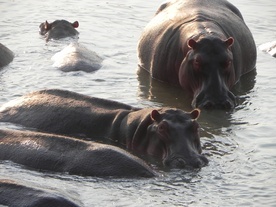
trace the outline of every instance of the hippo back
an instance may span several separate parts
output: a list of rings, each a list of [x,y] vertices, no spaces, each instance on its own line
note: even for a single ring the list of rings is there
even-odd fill
[[[51,58],[54,62],[53,66],[65,72],[76,71],[94,72],[95,71],[101,68],[103,59],[99,56],[93,51],[88,50],[85,46],[81,45],[78,43],[71,43],[67,46],[61,51],[57,53]]]
[[[48,192],[45,190],[40,189],[25,185],[16,182],[11,180],[1,179],[0,182],[0,206],[2,205],[1,204],[13,207],[47,207],[51,206],[66,207],[77,207],[79,206],[68,199],[56,194],[56,193],[52,192]]]
[[[14,56],[13,52],[8,48],[2,44],[0,42],[0,67],[3,67],[7,65],[13,60]]]
[[[188,0],[176,0],[164,4],[160,7],[156,15],[149,23],[146,27],[139,41],[138,48],[141,67],[151,72],[155,78],[170,82],[167,78],[166,73],[161,74],[158,70],[166,65],[169,67],[168,58],[168,51],[177,51],[171,55],[181,60],[186,56],[182,52],[183,47],[187,44],[187,40],[199,34],[196,25],[203,22],[210,22],[220,28],[220,31],[217,31],[218,35],[227,38],[231,36],[234,38],[235,42],[232,48],[236,80],[237,82],[241,75],[255,68],[256,58],[256,49],[253,37],[245,23],[241,14],[237,8],[227,1],[223,0],[196,0],[192,1]],[[161,51],[159,55],[156,55],[156,51]]]
[[[98,137],[102,139],[110,134],[110,128],[121,121],[120,119],[136,108],[129,106],[129,105],[109,100],[93,97],[91,97],[70,91],[55,89],[51,89],[47,90],[43,90],[27,94],[7,103],[0,107],[0,121],[5,122],[9,122],[22,125],[40,130],[41,131],[83,137]]]

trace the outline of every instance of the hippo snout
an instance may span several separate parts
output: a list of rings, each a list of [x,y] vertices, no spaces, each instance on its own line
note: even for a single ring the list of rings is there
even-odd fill
[[[225,96],[220,95],[216,96],[210,96],[203,93],[201,93],[197,96],[194,99],[192,103],[193,107],[198,108],[209,110],[214,109],[221,109],[226,110],[233,109],[236,105],[236,98],[234,94],[229,91]]]
[[[176,157],[169,159],[164,160],[164,163],[163,161],[164,166],[171,168],[187,168],[185,167],[199,168],[203,167],[207,165],[209,161],[208,160],[205,156],[201,155],[198,156],[194,158],[189,158],[185,159],[181,157]]]
[[[208,100],[198,106],[198,108],[207,109],[205,110],[218,109],[230,109],[234,108],[234,105],[232,101],[226,100],[222,102],[216,103],[212,101]]]
[[[164,166],[171,168],[183,168],[187,165],[185,160],[183,158],[177,157],[179,158],[169,159],[165,160],[163,164],[164,164]]]

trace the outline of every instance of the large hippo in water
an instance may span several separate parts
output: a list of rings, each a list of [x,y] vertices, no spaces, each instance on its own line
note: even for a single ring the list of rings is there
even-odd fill
[[[14,57],[14,53],[8,48],[2,44],[0,42],[0,68],[5,66],[9,64],[11,61],[12,63],[12,61]]]
[[[256,61],[256,47],[251,33],[245,23],[241,14],[238,9],[226,0],[173,0],[160,6],[155,16],[149,23],[144,30],[139,40],[138,47],[139,66],[143,69],[148,70],[153,78],[165,82],[181,87],[193,97],[192,106],[207,109],[214,108],[227,109],[235,107],[235,97],[230,90],[235,83],[237,83],[242,75],[254,69]]]
[[[54,22],[50,23],[47,22],[49,21],[45,21],[45,22],[40,24],[39,29],[40,29],[39,32],[41,35],[45,36],[46,41],[48,41],[51,39],[57,40],[63,38],[76,36],[80,33],[74,28],[77,28],[79,25],[78,21],[71,23],[65,20],[55,20]]]
[[[206,165],[209,161],[200,153],[202,152],[199,134],[199,126],[196,120],[199,116],[200,111],[196,109],[188,113],[178,109],[166,108],[137,108],[121,103],[109,100],[91,97],[68,91],[53,89],[51,90],[44,90],[28,94],[6,104],[0,108],[0,121],[5,122],[9,122],[37,129],[41,131],[62,134],[73,135],[82,138],[89,138],[93,140],[99,140],[107,142],[110,140],[111,144],[120,144],[119,146],[127,149],[139,155],[143,154],[154,157],[163,162],[164,165],[173,168],[181,168],[186,166],[190,166],[198,168]]]
[[[77,207],[79,206],[68,199],[58,194],[59,193],[44,190],[34,187],[16,182],[12,180],[4,179],[0,179],[0,206],[4,205],[10,207]]]
[[[145,162],[122,149],[117,147],[78,139],[46,133],[33,132],[29,131],[5,130],[0,130],[0,160],[9,160],[37,170],[44,170],[56,172],[64,172],[77,175],[92,176],[98,176],[102,177],[106,176],[135,177],[153,177],[155,173]]]

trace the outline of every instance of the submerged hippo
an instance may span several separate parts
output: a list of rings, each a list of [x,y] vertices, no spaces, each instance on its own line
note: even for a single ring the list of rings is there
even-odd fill
[[[44,190],[30,186],[24,185],[16,182],[12,180],[2,179],[0,179],[0,206],[5,205],[3,206],[16,207],[71,207],[76,207],[80,206],[78,205],[56,193],[52,192],[48,192]]]
[[[76,71],[94,72],[95,71],[101,68],[103,59],[94,52],[89,50],[85,47],[84,46],[79,44],[80,43],[71,43],[61,51],[55,54],[52,58],[54,62],[53,66],[65,72]]]
[[[79,32],[74,28],[78,28],[79,24],[77,20],[73,23],[71,23],[65,20],[55,20],[54,22],[50,23],[49,24],[46,20],[43,24],[42,22],[39,27],[40,29],[39,33],[44,36],[45,36],[46,40],[47,41],[49,41],[51,39],[57,40],[63,38],[75,36],[79,34]]]
[[[193,97],[192,106],[207,109],[214,108],[227,109],[235,107],[235,97],[230,91],[233,85],[238,81],[242,75],[254,69],[256,61],[256,47],[251,33],[245,23],[241,14],[238,9],[226,0],[174,0],[160,6],[155,16],[149,23],[144,30],[139,40],[138,47],[139,66],[143,69],[148,70],[153,78],[162,81],[181,87]]]
[[[68,91],[62,90],[44,90],[28,94],[8,103],[0,108],[0,121],[5,122],[9,122],[35,128],[41,131],[89,138],[93,140],[101,140],[106,142],[109,140],[121,145],[121,147],[130,150],[138,155],[149,155],[163,161],[163,165],[173,168],[181,168],[186,166],[190,166],[198,168],[206,165],[209,161],[200,153],[202,152],[199,134],[199,126],[196,120],[199,116],[200,112],[196,109],[189,113],[183,111],[178,109],[166,108],[161,108],[157,109],[153,108],[137,108],[121,103],[109,100],[91,97]]]
[[[9,64],[11,61],[12,63],[12,61],[14,57],[14,53],[8,48],[2,44],[0,42],[0,68],[5,66]]]
[[[0,160],[9,160],[37,170],[44,170],[56,172],[67,172],[71,174],[89,176],[100,176],[141,177],[153,177],[156,173],[140,159],[117,147],[68,137],[45,133],[11,130],[0,130]]]

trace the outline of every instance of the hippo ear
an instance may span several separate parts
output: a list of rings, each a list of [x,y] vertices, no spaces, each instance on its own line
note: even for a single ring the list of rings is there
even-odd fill
[[[78,21],[74,21],[76,22],[72,23],[72,25],[74,28],[78,28],[79,26],[79,25]]]
[[[189,47],[193,49],[197,48],[196,47],[197,43],[194,39],[189,39],[187,43],[188,47]]]
[[[51,28],[51,23],[50,25],[46,19],[44,26],[45,31],[46,30],[50,30]]]
[[[156,110],[152,110],[151,115],[151,119],[156,121],[160,120],[160,113]]]
[[[197,119],[200,115],[200,110],[198,109],[194,109],[194,110],[190,112],[190,115],[191,119]]]
[[[224,42],[227,47],[231,47],[234,43],[234,38],[233,37],[229,37],[228,39],[224,41]]]

